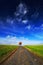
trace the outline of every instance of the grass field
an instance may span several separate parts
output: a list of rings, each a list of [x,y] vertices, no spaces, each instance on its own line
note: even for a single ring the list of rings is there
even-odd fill
[[[32,45],[28,46],[24,46],[29,49],[33,52],[42,57],[43,57],[43,45]]]
[[[15,50],[18,46],[10,45],[0,45],[0,62],[5,56],[6,58],[8,54],[12,52],[11,51]]]

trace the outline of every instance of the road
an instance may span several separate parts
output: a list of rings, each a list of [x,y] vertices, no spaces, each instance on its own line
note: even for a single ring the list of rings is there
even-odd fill
[[[19,47],[15,53],[11,56],[4,62],[1,64],[0,65],[43,65],[43,63],[40,58],[37,57],[33,55],[26,49],[22,47]]]

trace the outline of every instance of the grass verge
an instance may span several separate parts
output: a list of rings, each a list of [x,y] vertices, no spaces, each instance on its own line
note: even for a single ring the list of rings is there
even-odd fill
[[[15,45],[0,45],[0,61],[2,61],[4,57],[7,57],[11,52],[17,48],[19,47]]]
[[[26,48],[31,50],[31,51],[39,56],[41,56],[43,59],[43,45],[31,45],[29,46],[25,46]]]

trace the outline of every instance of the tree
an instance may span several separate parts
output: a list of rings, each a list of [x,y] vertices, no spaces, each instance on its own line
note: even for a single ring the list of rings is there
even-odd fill
[[[19,42],[20,47],[22,44],[22,42]]]

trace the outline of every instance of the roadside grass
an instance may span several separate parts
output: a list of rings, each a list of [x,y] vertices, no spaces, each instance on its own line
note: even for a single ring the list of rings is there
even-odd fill
[[[43,45],[31,45],[27,46],[24,46],[29,49],[36,54],[42,57],[43,59]]]
[[[13,45],[0,45],[0,62],[5,56],[8,57],[6,56],[18,47],[19,46]]]

